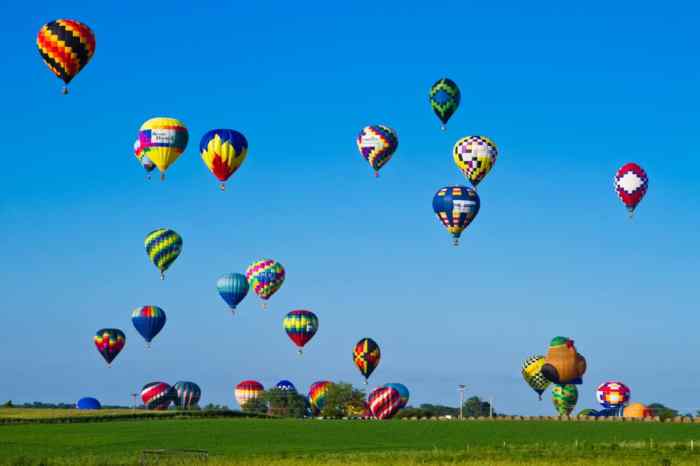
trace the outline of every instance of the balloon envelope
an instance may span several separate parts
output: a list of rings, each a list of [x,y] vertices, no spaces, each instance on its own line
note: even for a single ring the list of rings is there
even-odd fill
[[[479,212],[480,206],[480,200],[478,195],[474,189],[464,186],[447,186],[438,190],[433,199],[433,209],[439,220],[453,237],[456,245],[461,234],[469,225]]]
[[[554,384],[552,391],[552,400],[555,407],[560,416],[564,416],[568,415],[573,411],[578,399],[578,391],[576,385],[571,384],[565,385],[560,385]]]
[[[408,403],[410,394],[408,388],[404,385],[400,383],[387,383],[382,387],[388,387],[393,388],[398,391],[401,399],[401,404],[399,408],[404,408]]]
[[[288,336],[294,343],[297,347],[302,348],[311,340],[317,331],[319,326],[319,322],[317,317],[313,312],[306,310],[293,310],[286,315],[283,321],[283,327]]]
[[[109,365],[112,362],[125,346],[125,334],[120,329],[106,328],[97,331],[94,340],[95,345],[98,351]]]
[[[471,182],[473,186],[477,186],[490,171],[493,167],[496,161],[498,154],[498,150],[496,144],[490,139],[484,136],[467,136],[457,141],[453,148],[453,158],[456,165]]]
[[[332,382],[329,381],[317,381],[311,385],[309,390],[308,397],[310,407],[313,415],[318,416],[323,408],[325,404],[326,396],[328,388]]]
[[[151,306],[149,305],[136,308],[132,313],[132,322],[135,328],[149,344],[162,329],[166,322],[166,315],[162,308],[155,306]]]
[[[76,404],[76,409],[83,409],[92,410],[101,409],[101,404],[97,399],[90,397],[84,397],[79,400]]]
[[[596,398],[599,404],[600,404],[605,408],[618,408],[618,409],[628,403],[631,395],[630,389],[623,383],[614,381],[611,381],[600,384],[597,388],[596,393]]]
[[[460,103],[461,95],[459,88],[455,82],[448,78],[442,78],[433,84],[429,93],[429,101],[434,112],[444,126],[457,109]]]
[[[620,168],[617,172],[614,179],[614,185],[617,195],[629,211],[631,215],[646,194],[648,187],[648,176],[642,167],[635,163],[627,163]]]
[[[187,381],[179,381],[173,386],[174,396],[174,403],[178,408],[189,409],[197,405],[201,397],[201,389],[196,383]]]
[[[522,375],[527,384],[541,397],[542,394],[550,384],[551,382],[542,375],[541,370],[545,362],[545,357],[541,355],[534,355],[527,358],[524,362],[521,369]]]
[[[215,129],[206,133],[202,138],[200,142],[200,152],[202,159],[209,170],[219,181],[224,182],[237,170],[246,158],[248,150],[248,143],[244,135],[237,131],[230,129]]]
[[[278,262],[272,259],[264,259],[255,262],[248,267],[246,271],[246,277],[250,286],[259,297],[264,300],[268,300],[283,284],[286,274],[283,266]]]
[[[222,299],[228,304],[231,309],[236,309],[236,307],[246,296],[249,290],[249,285],[245,275],[238,273],[229,273],[221,276],[217,281],[217,289]]]
[[[58,19],[45,24],[40,30],[37,37],[37,47],[45,63],[53,73],[67,84],[87,65],[94,53],[96,44],[94,33],[88,26],[76,20],[68,19]]]
[[[375,174],[391,159],[398,146],[398,137],[395,131],[387,126],[381,125],[372,125],[362,129],[357,137],[357,145],[360,153],[375,171]]]
[[[164,173],[179,157],[185,150],[189,139],[188,131],[184,124],[179,120],[167,117],[157,117],[148,120],[141,127],[138,135],[141,148],[152,162],[154,163],[161,173]]]
[[[370,411],[374,417],[381,420],[393,417],[399,410],[401,406],[401,397],[398,391],[391,387],[380,387],[371,392],[368,397],[368,403]]]
[[[151,382],[144,386],[141,391],[141,398],[147,410],[166,410],[174,400],[174,393],[171,386],[163,382]]]
[[[261,383],[254,380],[246,380],[239,383],[235,388],[235,398],[237,402],[241,408],[248,402],[259,397],[264,392],[264,387]]]
[[[152,262],[158,269],[161,273],[163,279],[164,272],[168,269],[181,253],[183,245],[182,237],[174,231],[169,229],[161,228],[149,233],[146,237],[144,242],[147,254]]]
[[[276,384],[275,388],[286,391],[295,392],[296,392],[296,388],[292,382],[288,380],[281,380]]]
[[[363,338],[353,347],[353,362],[365,378],[366,381],[379,364],[381,357],[380,349],[377,343],[371,338]]]

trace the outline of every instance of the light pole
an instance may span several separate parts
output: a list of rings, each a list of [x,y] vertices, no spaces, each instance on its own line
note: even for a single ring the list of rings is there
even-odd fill
[[[132,411],[135,411],[137,403],[137,397],[140,395],[137,393],[132,393],[131,396],[133,399]]]
[[[460,394],[460,410],[459,419],[463,421],[463,413],[464,397],[464,393],[466,389],[466,385],[461,384],[459,385],[458,386],[458,390]]]

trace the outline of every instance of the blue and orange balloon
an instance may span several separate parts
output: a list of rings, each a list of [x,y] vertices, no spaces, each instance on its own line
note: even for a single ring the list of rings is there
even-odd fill
[[[220,189],[225,190],[225,183],[238,169],[246,158],[248,150],[248,144],[247,140],[243,134],[237,131],[230,129],[215,129],[206,133],[202,138],[200,142],[200,152],[202,159],[209,170],[220,182]]]
[[[132,313],[132,322],[135,328],[142,336],[146,341],[148,348],[153,339],[162,329],[166,322],[166,315],[163,309],[156,306],[148,305],[136,308]]]
[[[238,273],[229,273],[221,276],[217,281],[217,289],[221,297],[229,306],[232,312],[234,312],[237,306],[246,296],[249,290],[249,285],[245,275]]]

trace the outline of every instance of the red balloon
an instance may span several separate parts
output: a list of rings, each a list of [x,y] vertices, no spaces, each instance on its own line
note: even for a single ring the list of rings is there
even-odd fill
[[[374,417],[381,420],[390,418],[396,414],[399,410],[401,405],[401,397],[399,393],[396,389],[389,387],[381,387],[376,389],[369,394],[368,401],[370,411]]]
[[[615,176],[614,185],[619,198],[624,203],[631,215],[648,190],[648,178],[644,169],[635,163],[627,163],[618,170]]]

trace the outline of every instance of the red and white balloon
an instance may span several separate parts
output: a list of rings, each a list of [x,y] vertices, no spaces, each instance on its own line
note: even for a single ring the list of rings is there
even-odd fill
[[[381,420],[390,418],[398,412],[401,406],[401,398],[400,394],[396,389],[389,387],[380,387],[370,393],[368,399],[369,410],[374,417]]]
[[[626,206],[631,216],[637,206],[646,194],[648,187],[648,178],[646,173],[642,167],[635,163],[627,163],[618,170],[615,176],[614,183],[615,189],[620,199]]]

